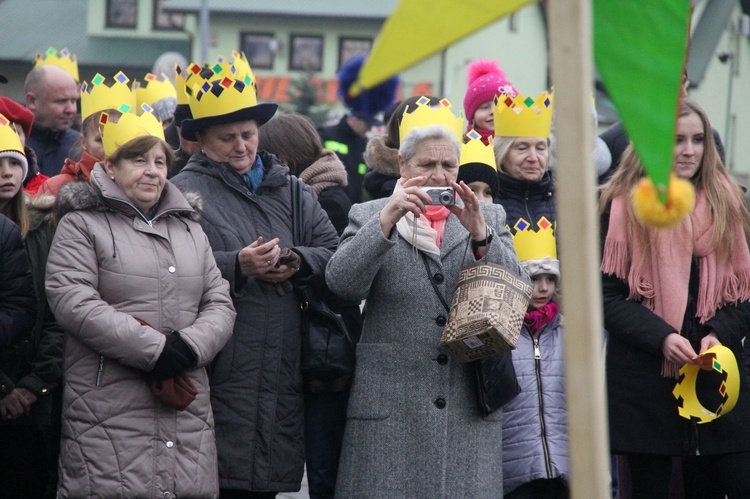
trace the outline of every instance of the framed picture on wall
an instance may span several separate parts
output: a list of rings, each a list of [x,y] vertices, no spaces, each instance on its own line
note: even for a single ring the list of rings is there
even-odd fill
[[[339,55],[338,68],[339,68],[352,57],[361,56],[367,56],[372,48],[373,40],[372,38],[362,37],[340,37],[339,42]]]
[[[138,0],[106,0],[106,26],[114,28],[136,28],[137,22]]]
[[[321,71],[323,59],[323,37],[314,35],[290,35],[290,51],[289,70],[312,71]]]
[[[278,43],[273,33],[243,32],[240,35],[240,46],[242,51],[246,56],[252,69],[273,69],[276,43]]]
[[[164,0],[154,0],[153,21],[153,30],[183,30],[184,28],[185,17],[183,13],[169,12],[164,10]]]

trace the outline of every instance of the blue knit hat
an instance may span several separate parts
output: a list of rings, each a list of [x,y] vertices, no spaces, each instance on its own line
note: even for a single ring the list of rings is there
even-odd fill
[[[356,80],[365,61],[365,56],[358,56],[350,59],[341,67],[338,73],[339,86],[338,93],[344,104],[350,111],[352,115],[369,123],[382,123],[378,116],[386,110],[394,101],[400,80],[395,76],[369,90],[362,91],[359,95],[353,98],[347,95],[348,89]]]

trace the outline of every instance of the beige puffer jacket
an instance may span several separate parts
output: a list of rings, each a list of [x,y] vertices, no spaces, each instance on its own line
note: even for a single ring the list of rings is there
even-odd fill
[[[97,164],[88,183],[76,182],[66,185],[57,197],[58,211],[62,216],[48,259],[46,288],[52,312],[66,332],[64,352],[64,390],[59,497],[202,498],[218,496],[217,460],[208,379],[204,366],[215,356],[231,336],[235,315],[227,284],[217,269],[209,243],[199,224],[191,218],[197,214],[180,192],[167,181],[156,216],[149,222],[131,204],[123,192]],[[197,367],[188,372],[199,392],[195,401],[181,413],[156,400],[148,389],[144,374],[152,369],[165,345],[165,334],[177,330],[196,356]],[[141,325],[132,317],[138,317],[157,329]]]

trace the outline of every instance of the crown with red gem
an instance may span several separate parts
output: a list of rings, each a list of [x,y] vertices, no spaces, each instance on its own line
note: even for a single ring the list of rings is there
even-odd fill
[[[117,109],[123,104],[128,105],[131,109],[135,109],[136,101],[135,95],[131,88],[128,84],[130,80],[121,70],[114,76],[111,84],[108,84],[105,77],[98,73],[92,78],[90,82],[84,81],[81,86],[81,119],[84,120],[97,112],[107,109]]]
[[[55,47],[50,47],[43,53],[37,53],[35,58],[34,67],[37,67],[45,65],[53,65],[61,68],[73,77],[77,83],[79,80],[79,75],[77,57],[66,48],[58,51]]]
[[[458,117],[451,112],[451,102],[447,99],[441,100],[437,106],[430,106],[428,97],[422,96],[416,103],[416,108],[411,109],[407,106],[403,113],[399,127],[399,132],[401,141],[415,128],[423,128],[434,125],[439,125],[445,127],[453,134],[460,143],[463,136],[463,112],[461,111]]]
[[[192,86],[185,89],[189,97],[188,101],[193,119],[198,119],[206,117],[223,115],[258,105],[254,78],[251,72],[243,75],[237,72],[238,78],[228,76],[224,68],[218,68],[218,73],[214,68],[212,77],[206,79],[199,76],[191,79]]]
[[[519,93],[515,97],[505,94],[495,97],[494,118],[495,135],[511,137],[549,137],[552,122],[553,110],[553,95],[543,91],[536,99]]]
[[[557,259],[556,239],[554,233],[553,224],[545,217],[541,217],[537,222],[538,230],[532,229],[532,224],[520,217],[513,227],[516,231],[511,231],[513,238],[513,242],[516,253],[520,261],[532,260],[536,260],[548,257],[554,260]]]
[[[143,113],[139,116],[131,112],[131,107],[125,104],[123,104],[116,109],[122,114],[117,121],[110,119],[109,113],[103,112],[100,118],[102,141],[105,153],[107,157],[114,153],[118,148],[131,140],[141,136],[150,135],[163,139],[165,138],[162,124],[152,113],[152,108],[145,104],[141,105]]]

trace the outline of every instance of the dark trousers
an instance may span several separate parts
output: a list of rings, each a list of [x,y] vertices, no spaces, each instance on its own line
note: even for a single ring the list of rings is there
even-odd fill
[[[47,481],[47,461],[43,430],[40,425],[12,424],[0,426],[0,496],[11,498],[37,499],[43,498]]]
[[[567,499],[570,497],[568,485],[559,477],[552,479],[539,479],[528,482],[505,495],[503,499]]]
[[[726,496],[730,499],[750,498],[750,451],[712,456],[694,456],[675,459],[669,456],[649,455],[626,455],[629,466],[633,498],[662,499],[669,497],[683,497],[687,499],[722,499]],[[681,475],[682,479],[680,485],[682,490],[676,494],[675,490],[681,488],[673,483],[670,489],[670,480],[676,475]],[[681,466],[682,470],[675,470],[673,466]]]
[[[325,499],[334,497],[336,480],[344,433],[349,394],[349,390],[335,392],[321,393],[305,393],[305,444],[306,466],[310,499]]]

